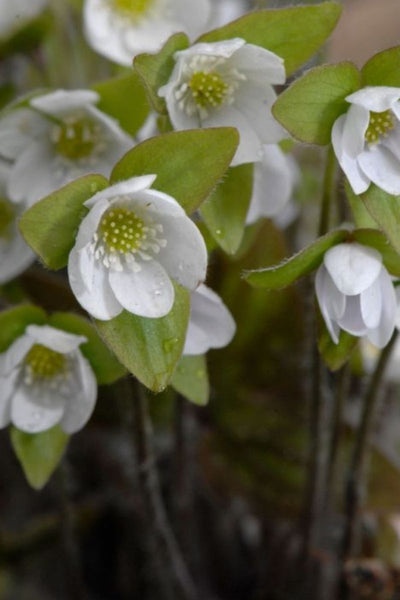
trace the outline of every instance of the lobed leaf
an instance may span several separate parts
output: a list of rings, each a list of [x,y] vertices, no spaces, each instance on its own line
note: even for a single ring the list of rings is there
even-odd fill
[[[197,405],[204,406],[208,403],[209,397],[209,383],[206,359],[204,355],[188,355],[182,357],[171,379],[171,385],[174,389],[188,400]]]
[[[396,46],[396,47],[385,50],[374,55],[364,66],[361,71],[363,86],[387,86],[400,87],[400,46]]]
[[[371,184],[368,190],[360,196],[370,214],[385,234],[396,251],[400,253],[400,196],[392,196],[387,193],[373,184]]]

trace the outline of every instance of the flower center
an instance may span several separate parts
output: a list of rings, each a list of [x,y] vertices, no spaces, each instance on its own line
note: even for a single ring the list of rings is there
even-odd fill
[[[0,198],[0,238],[5,238],[9,236],[11,226],[14,221],[15,215],[15,211],[13,206],[11,202],[4,198]]]
[[[60,374],[65,372],[66,362],[65,355],[52,350],[49,348],[40,344],[34,344],[24,359],[31,380],[46,379],[50,379]]]
[[[147,13],[149,9],[154,2],[154,0],[111,0],[113,6],[115,10],[134,21],[135,21],[142,16]]]
[[[58,153],[67,158],[72,160],[87,157],[92,153],[99,139],[99,126],[93,121],[89,119],[75,116],[72,116],[65,119],[63,123],[59,125],[55,125],[52,131],[52,140]]]
[[[365,139],[369,144],[373,144],[379,141],[380,137],[385,137],[394,127],[395,122],[394,117],[392,112],[389,108],[388,110],[382,112],[378,112],[370,111],[370,118],[368,127],[365,133]]]
[[[224,80],[220,74],[215,71],[208,72],[200,71],[196,71],[192,76],[188,84],[195,102],[199,106],[204,108],[220,106],[225,100],[228,94],[229,86]]]

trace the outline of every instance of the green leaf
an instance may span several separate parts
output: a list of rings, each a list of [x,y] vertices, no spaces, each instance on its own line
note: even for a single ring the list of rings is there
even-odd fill
[[[312,244],[279,265],[263,269],[248,271],[243,274],[248,283],[255,287],[262,287],[270,290],[283,288],[293,283],[302,276],[306,275],[318,267],[321,263],[325,252],[334,246],[345,241],[349,236],[348,230],[337,230],[329,233],[324,236],[319,238]]]
[[[384,264],[391,274],[396,277],[400,277],[400,255],[393,247],[388,240],[385,234],[376,229],[358,229],[353,232],[352,236],[357,242],[374,248],[382,254]]]
[[[167,386],[170,380],[182,353],[189,318],[190,304],[189,291],[175,285],[175,303],[170,313],[164,317],[156,319],[139,317],[125,311],[115,318],[108,321],[95,321],[100,334],[116,355],[122,364],[146,386],[154,392],[160,392]]]
[[[162,113],[167,113],[165,100],[158,96],[158,91],[160,87],[167,83],[169,79],[175,64],[174,55],[177,51],[186,49],[189,45],[188,37],[183,33],[177,33],[170,37],[162,48],[158,54],[139,54],[134,60],[134,68],[139,76],[147,92],[149,101],[156,111]]]
[[[0,312],[0,352],[4,352],[14,341],[24,333],[27,326],[31,324],[41,325],[45,323],[47,318],[45,312],[41,309],[35,306],[26,304],[4,311]]]
[[[400,253],[400,196],[393,196],[388,194],[384,191],[373,184],[371,184],[368,190],[360,196],[370,214],[378,224],[380,228],[384,232],[396,251]]]
[[[349,105],[344,98],[360,88],[360,73],[352,63],[344,62],[336,65],[329,65],[314,68],[295,81],[289,88],[280,95],[272,108],[273,115],[293,136],[303,142],[324,145],[330,143],[332,126],[337,118],[348,109]]]
[[[10,435],[12,446],[21,465],[27,480],[34,489],[39,490],[44,487],[60,462],[70,437],[60,429],[59,425],[54,427],[41,433],[33,434],[29,434],[21,431],[13,427],[10,430]]]
[[[357,343],[358,339],[347,332],[340,330],[339,343],[335,345],[326,327],[322,317],[318,309],[318,327],[319,331],[318,344],[319,351],[325,363],[331,371],[335,371],[341,368],[349,359]]]
[[[399,46],[380,52],[372,57],[364,66],[361,72],[362,74],[363,86],[385,86],[400,87],[400,46]]]
[[[107,179],[101,175],[89,175],[76,180],[38,202],[23,214],[19,223],[20,230],[25,240],[38,255],[47,267],[55,270],[65,267],[68,261],[68,255],[74,245],[77,232],[82,219],[86,216],[88,209],[82,204],[96,193],[109,185]]]
[[[169,133],[147,140],[137,146],[130,151],[117,163],[111,175],[111,182],[114,183],[135,176],[147,174],[158,174],[152,187],[170,195],[177,200],[188,213],[193,212],[210,193],[225,173],[236,151],[239,141],[239,136],[235,128],[217,128],[189,130]]]
[[[244,234],[246,217],[251,199],[253,186],[253,164],[245,164],[228,170],[227,176],[224,180],[216,189],[210,197],[205,201],[200,210],[202,217],[215,241],[219,244],[224,251],[230,254],[234,254],[238,250]]]
[[[376,228],[379,226],[368,211],[360,197],[354,193],[347,179],[346,178],[344,184],[346,195],[347,196],[356,226],[360,228]]]
[[[100,96],[100,100],[97,106],[100,110],[106,113],[118,121],[121,127],[128,133],[133,136],[136,134],[145,121],[149,113],[149,107],[145,91],[138,75],[132,72],[128,75],[120,76],[96,84],[92,87]]]
[[[199,406],[204,406],[208,403],[209,397],[209,382],[205,355],[190,355],[182,357],[171,380],[171,384],[174,389],[188,400]]]
[[[91,323],[83,317],[69,313],[58,312],[52,315],[49,319],[49,325],[77,335],[83,335],[88,339],[87,343],[81,345],[80,348],[83,354],[89,361],[93,369],[99,384],[110,384],[120,378],[126,373],[126,369],[120,364],[114,355],[108,348],[101,339]]]
[[[324,43],[335,27],[341,13],[341,6],[335,2],[324,2],[316,5],[300,6],[283,9],[278,9],[255,11],[220,28],[207,33],[199,38],[199,42],[214,42],[238,37],[244,39],[249,43],[263,47],[275,53],[284,59],[287,76],[291,75],[295,70],[309,59]]]

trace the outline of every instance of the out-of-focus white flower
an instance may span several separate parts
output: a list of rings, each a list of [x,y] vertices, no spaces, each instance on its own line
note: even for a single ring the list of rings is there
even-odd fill
[[[327,327],[334,342],[338,343],[340,328],[356,336],[367,336],[371,343],[380,348],[384,347],[388,342],[394,330],[395,325],[397,305],[394,287],[389,274],[382,262],[382,257],[379,252],[372,248],[355,243],[344,243],[333,247],[325,253],[323,264],[319,268],[316,277],[316,292],[319,305]]]
[[[29,108],[21,108],[11,112],[0,121],[0,155],[13,162],[8,187],[10,198],[18,202],[26,200],[31,204],[74,179],[94,172],[108,176],[116,161],[134,145],[134,141],[123,131],[115,121],[96,108],[95,104],[99,98],[98,93],[87,90],[79,90],[69,91],[60,90],[33,98]]]
[[[185,342],[183,355],[196,355],[205,354],[209,349],[216,348],[222,348],[229,344],[235,334],[236,326],[231,314],[220,298],[213,290],[202,284],[192,293],[191,300],[191,308],[190,319]]]
[[[240,143],[232,164],[236,165],[261,160],[263,144],[275,143],[285,137],[284,131],[272,115],[270,109],[277,96],[272,85],[285,83],[284,61],[277,55],[260,47],[247,43],[242,39],[236,38],[214,43],[199,43],[186,50],[175,53],[176,63],[168,83],[159,89],[159,95],[165,98],[171,122],[175,130],[227,126],[236,127],[240,135]]]
[[[263,151],[262,158],[260,162],[255,163],[254,169],[253,192],[246,220],[246,224],[251,224],[264,217],[269,217],[278,218],[288,206],[293,194],[294,188],[298,182],[300,177],[299,169],[295,160],[292,156],[283,152],[277,144],[263,145]]]
[[[242,16],[248,12],[249,7],[247,2],[244,0],[214,0],[212,7],[212,12],[210,28],[218,28]]]
[[[155,174],[141,177],[135,177],[112,186],[98,193],[84,204],[91,210],[81,223],[75,245],[69,256],[68,270],[71,287],[80,304],[93,316],[102,320],[108,320],[120,314],[123,309],[140,316],[157,318],[165,315],[171,310],[174,300],[174,289],[171,278],[192,291],[205,279],[207,263],[207,253],[204,241],[198,229],[181,207],[172,197],[150,188],[155,179]]]
[[[128,66],[132,65],[132,60],[137,54],[145,52],[157,52],[172,34],[183,31],[193,39],[202,33],[206,27],[210,18],[211,10],[211,0],[85,0],[84,9],[84,27],[88,43],[94,50],[119,64]]]
[[[7,37],[17,31],[33,19],[38,16],[43,9],[48,4],[48,0],[0,0],[0,38]]]
[[[159,131],[158,126],[158,114],[154,112],[151,112],[142,126],[136,133],[135,138],[138,143],[139,143],[157,135]]]
[[[4,284],[22,273],[35,259],[35,255],[23,239],[18,229],[17,224],[18,217],[23,211],[26,206],[14,203],[9,200],[7,192],[7,185],[10,168],[6,165],[0,162],[0,284]]]
[[[23,431],[30,433],[37,433],[48,429],[58,424],[68,434],[76,432],[86,424],[94,408],[97,395],[97,382],[90,364],[83,356],[79,348],[81,344],[87,341],[85,337],[70,334],[49,326],[29,325],[23,335],[16,339],[6,352],[0,355],[0,427],[6,427],[10,422]]]
[[[335,121],[332,131],[332,144],[338,160],[355,194],[360,194],[366,191],[372,181],[389,194],[400,195],[400,88],[378,86],[376,87],[366,87],[350,95],[346,99],[350,104],[349,110]]]

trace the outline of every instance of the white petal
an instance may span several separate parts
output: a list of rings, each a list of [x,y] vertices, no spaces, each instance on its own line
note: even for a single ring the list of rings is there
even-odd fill
[[[388,133],[386,137],[381,138],[380,143],[381,144],[389,149],[399,162],[400,164],[400,123],[397,123],[394,129]]]
[[[370,115],[368,110],[362,106],[352,104],[346,114],[345,125],[344,124],[342,143],[343,152],[351,158],[356,158],[363,150],[366,144],[365,137],[365,133],[368,127]]]
[[[360,296],[360,304],[362,317],[365,324],[368,328],[374,328],[378,326],[381,317],[382,307],[381,279],[378,277],[371,286],[362,292]]]
[[[199,284],[205,280],[206,274],[208,256],[204,240],[197,226],[187,217],[170,217],[164,216],[160,221],[164,228],[163,235],[167,241],[166,247],[161,249],[157,259],[163,266],[169,275],[184,287],[192,290],[196,289]]]
[[[28,433],[37,433],[49,429],[58,423],[63,415],[65,399],[55,390],[42,390],[41,393],[40,403],[32,398],[32,388],[21,383],[17,388],[11,400],[11,422],[19,429]]]
[[[262,78],[265,81],[275,85],[280,84],[284,84],[286,79],[286,74],[284,64],[284,60],[276,54],[268,50],[252,44],[247,44],[236,51],[232,60],[236,68],[247,76]]]
[[[60,89],[45,95],[35,97],[30,102],[31,106],[54,116],[61,115],[65,113],[72,112],[89,104],[95,104],[99,99],[98,93],[90,90],[64,90]]]
[[[235,98],[234,107],[242,113],[246,118],[248,123],[257,134],[261,142],[265,144],[278,143],[282,138],[287,137],[287,133],[272,115],[270,107],[275,99],[275,94],[274,92],[272,103],[270,95],[262,94],[259,86],[247,82],[239,88],[235,94]]]
[[[400,162],[390,150],[381,144],[377,145],[365,150],[358,158],[358,162],[362,170],[370,180],[389,194],[396,195],[400,195]]]
[[[350,157],[344,152],[343,136],[344,128],[346,121],[346,115],[341,115],[335,122],[332,129],[332,143],[336,157],[350,184],[355,194],[360,194],[366,191],[370,184],[370,180],[363,172],[359,166],[357,160]]]
[[[337,289],[323,263],[319,268],[316,275],[315,282],[316,295],[321,312],[328,330],[334,343],[338,343],[339,339],[339,328],[336,322],[337,318],[342,316],[344,312],[346,303],[346,297]]]
[[[0,120],[0,156],[15,160],[26,148],[34,139],[41,136],[48,130],[49,126],[45,119],[33,111],[27,108],[21,108],[10,112]]]
[[[111,117],[97,108],[97,107],[90,104],[85,108],[85,112],[100,124],[101,124],[106,131],[111,134],[111,138],[121,149],[121,156],[134,146],[134,139],[126,133],[120,126],[117,120]]]
[[[372,248],[355,243],[343,243],[335,246],[326,252],[324,258],[324,263],[335,284],[341,292],[347,295],[355,295],[359,294],[371,286],[378,276],[380,272],[382,264],[382,257],[379,252]]]
[[[9,242],[2,245],[0,245],[0,284],[6,283],[24,272],[35,260],[35,255],[33,252],[23,239],[18,230],[15,230]]]
[[[87,42],[97,52],[113,61],[122,65],[131,66],[133,56],[124,44],[121,33],[121,29],[116,21],[111,7],[107,7],[102,0],[85,0],[83,8],[84,26],[84,30]]]
[[[212,7],[213,11],[212,20],[212,28],[217,28],[222,26],[244,15],[247,11],[247,6],[244,0],[219,0],[218,3],[214,2]]]
[[[361,336],[367,333],[368,329],[363,320],[361,312],[360,301],[360,296],[359,295],[355,296],[351,296],[347,297],[346,302],[346,307],[345,312],[342,318],[338,320],[340,327],[351,334],[357,336]]]
[[[19,369],[13,371],[5,377],[0,377],[0,428],[6,427],[10,423],[11,413],[11,399],[14,392],[16,388],[16,384],[18,379],[19,373]]]
[[[185,31],[191,39],[203,33],[210,18],[211,14],[211,4],[212,0],[196,0],[193,2],[188,2],[188,0],[175,0],[171,5],[171,15],[177,23],[181,25],[178,29]]]
[[[157,175],[142,175],[144,176],[135,177],[119,182],[97,193],[84,203],[87,207],[91,208],[100,200],[111,200],[118,196],[130,195],[140,191],[148,189],[153,184],[156,179]]]
[[[98,200],[92,207],[90,211],[81,222],[79,228],[75,243],[74,250],[79,251],[92,242],[95,233],[98,227],[100,221],[105,211],[110,207],[110,202],[104,198]]]
[[[33,345],[34,341],[31,337],[26,334],[23,334],[14,341],[4,353],[0,354],[0,376],[5,376],[11,373],[22,361]]]
[[[204,285],[200,285],[195,292],[192,293],[191,302],[191,311],[189,324],[187,332],[183,354],[186,355],[197,355],[206,353],[211,348],[222,348],[231,342],[236,330],[236,326],[231,314],[218,295]]]
[[[68,275],[71,288],[78,301],[85,310],[94,317],[103,320],[108,320],[114,318],[123,310],[121,305],[117,300],[110,286],[108,278],[108,271],[103,265],[93,258],[91,265],[91,271],[87,272],[86,267],[82,269],[82,265],[88,264],[83,259],[89,256],[83,251],[79,251],[74,248],[70,253],[68,265]]]
[[[132,206],[134,210],[136,208],[142,211],[143,215],[150,215],[156,222],[159,216],[183,217],[187,215],[181,205],[172,197],[164,193],[154,189],[150,189],[144,191],[135,193],[132,197]]]
[[[368,332],[368,338],[373,344],[379,348],[383,348],[389,341],[393,333],[395,326],[397,310],[397,302],[395,290],[393,284],[389,275],[385,268],[382,268],[379,280],[380,280],[383,304],[382,307],[381,319],[376,329],[370,330]]]
[[[233,56],[236,52],[246,44],[245,40],[238,38],[232,38],[232,39],[209,43],[198,43],[193,45],[187,49],[176,52],[174,56],[176,60],[181,59],[187,59],[193,56],[205,55],[206,56],[216,56],[228,59]]]
[[[76,362],[74,374],[77,379],[78,387],[78,392],[66,400],[65,407],[65,411],[60,424],[61,428],[68,434],[74,433],[83,427],[89,419],[94,409],[97,396],[97,383],[96,378],[88,360],[82,356],[79,350],[76,354]]]
[[[16,161],[11,172],[9,181],[8,192],[10,199],[17,202],[26,201],[31,205],[47,195],[59,187],[55,178],[54,167],[53,163],[54,155],[51,149],[49,141],[35,142],[29,144]]]
[[[361,89],[346,97],[347,101],[364,107],[370,111],[382,112],[390,108],[393,104],[395,102],[400,99],[400,88],[381,86],[369,86]]]
[[[164,316],[170,312],[174,302],[174,289],[170,279],[164,269],[158,262],[153,260],[141,263],[141,269],[138,273],[126,269],[122,271],[110,271],[109,278],[110,285],[116,298],[125,309],[132,313],[143,317],[156,318]]]
[[[58,353],[67,354],[74,351],[83,343],[87,341],[86,337],[68,333],[62,330],[54,328],[48,325],[44,325],[40,326],[36,325],[30,325],[26,328],[26,332],[35,342],[35,343],[43,345]]]

